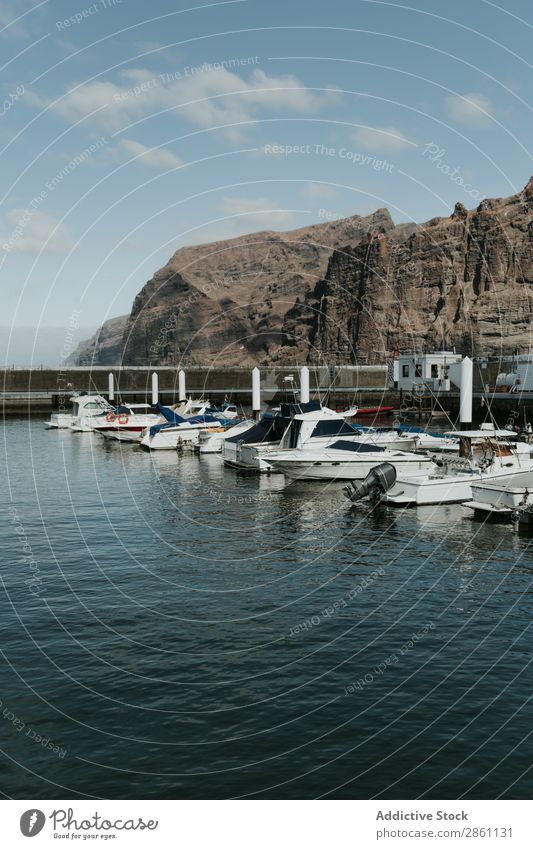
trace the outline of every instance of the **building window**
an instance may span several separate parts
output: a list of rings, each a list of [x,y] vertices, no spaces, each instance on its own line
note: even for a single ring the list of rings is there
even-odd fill
[[[431,377],[433,378],[437,378],[439,377],[439,373],[438,364],[432,364],[431,367]]]
[[[422,368],[421,364],[416,364],[415,367],[415,377],[417,378],[421,378],[422,376]]]
[[[404,378],[408,378],[409,376],[409,365],[403,365],[402,368],[402,375]]]

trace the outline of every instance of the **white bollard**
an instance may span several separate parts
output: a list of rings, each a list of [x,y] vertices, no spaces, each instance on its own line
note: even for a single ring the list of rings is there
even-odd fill
[[[178,399],[180,403],[186,402],[186,379],[184,370],[180,368],[178,375]]]
[[[113,373],[109,373],[108,378],[108,400],[113,402],[114,398],[114,377]]]
[[[158,402],[158,376],[155,371],[152,375],[152,405],[155,406]]]
[[[305,366],[300,369],[300,401],[303,405],[309,403],[310,398],[309,383],[309,369]]]
[[[473,385],[473,362],[469,357],[465,357],[461,362],[460,393],[460,404],[459,419],[462,426],[472,424],[472,407]]]
[[[252,409],[254,414],[254,418],[258,418],[261,407],[260,370],[256,367],[252,371]]]

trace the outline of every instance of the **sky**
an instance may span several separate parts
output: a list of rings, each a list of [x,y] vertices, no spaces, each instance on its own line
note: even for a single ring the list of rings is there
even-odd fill
[[[75,342],[106,319],[129,312],[136,293],[179,247],[266,229],[285,230],[388,207],[395,221],[422,221],[451,213],[457,200],[474,209],[483,197],[507,196],[521,190],[532,174],[533,5],[525,0],[461,0],[412,0],[404,3],[375,0],[308,0],[304,3],[258,0],[207,3],[190,0],[95,0],[0,1],[0,277],[3,290],[1,324],[29,342],[29,357],[38,363],[45,344],[63,350],[66,336]],[[14,362],[13,334],[8,330],[3,351],[6,362]]]

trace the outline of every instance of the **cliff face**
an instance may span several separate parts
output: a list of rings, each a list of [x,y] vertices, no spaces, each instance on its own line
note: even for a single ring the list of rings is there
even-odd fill
[[[345,245],[356,246],[368,231],[384,233],[395,227],[387,210],[380,210],[365,218],[357,216],[283,233],[263,232],[205,245],[183,248],[177,251],[166,266],[156,273],[135,299],[124,337],[124,362],[131,365],[183,363],[229,365],[281,362],[287,358],[304,362],[307,357],[313,314],[311,304],[317,283],[325,274],[333,249]],[[296,328],[291,326],[290,314],[296,308],[297,315],[301,304],[306,306]]]
[[[387,352],[397,347],[401,350],[431,350],[442,346],[453,347],[464,353],[482,355],[530,347],[533,286],[533,177],[523,192],[504,200],[484,200],[475,211],[469,212],[459,203],[450,218],[435,219],[407,234],[398,228],[384,235],[370,235],[355,248],[334,252],[324,280],[317,288],[319,315],[312,334],[312,346],[326,361],[336,356],[341,363],[357,360],[383,362]]]
[[[106,321],[91,338],[80,343],[76,349],[65,361],[65,365],[83,366],[100,365],[116,365],[120,364],[122,357],[124,330],[129,318],[128,314]]]
[[[458,202],[451,217],[434,219],[422,225],[394,225],[386,208],[364,218],[357,216],[284,233],[264,232],[206,245],[182,248],[141,290],[124,325],[120,318],[107,323],[76,358],[82,365],[94,350],[94,364],[114,364],[122,358],[126,365],[166,364],[231,365],[318,362],[383,362],[393,348],[418,351],[455,346],[463,353],[482,355],[529,348],[533,286],[533,177],[523,191],[507,199],[485,199],[475,211],[468,211]]]

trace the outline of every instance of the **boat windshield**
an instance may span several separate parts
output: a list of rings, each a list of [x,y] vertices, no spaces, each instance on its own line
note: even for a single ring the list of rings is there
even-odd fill
[[[313,430],[312,437],[320,437],[349,436],[353,437],[355,434],[355,429],[349,424],[341,420],[326,420],[318,421]]]

